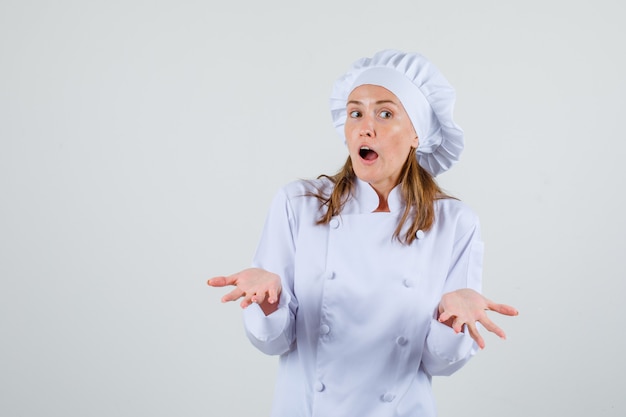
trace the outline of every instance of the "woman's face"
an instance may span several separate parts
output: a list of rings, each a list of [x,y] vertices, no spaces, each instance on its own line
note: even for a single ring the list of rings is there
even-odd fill
[[[392,93],[383,87],[366,84],[355,88],[348,97],[347,109],[347,119],[345,125],[345,135],[350,156],[355,173],[359,179],[369,183],[378,193],[386,198],[389,192],[398,184],[400,173],[409,153],[414,151],[418,144],[418,138],[409,117],[399,99]]]

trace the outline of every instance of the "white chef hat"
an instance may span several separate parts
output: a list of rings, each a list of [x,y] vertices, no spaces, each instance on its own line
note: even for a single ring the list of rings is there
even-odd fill
[[[459,158],[464,146],[463,131],[453,122],[453,109],[456,96],[454,89],[434,65],[419,53],[407,53],[395,50],[384,50],[377,53],[371,58],[363,58],[354,62],[350,70],[334,83],[330,100],[331,113],[334,126],[345,142],[344,126],[347,118],[346,107],[348,96],[358,86],[368,84],[382,86],[396,95],[407,112],[419,139],[416,155],[421,166],[435,176],[449,169]]]

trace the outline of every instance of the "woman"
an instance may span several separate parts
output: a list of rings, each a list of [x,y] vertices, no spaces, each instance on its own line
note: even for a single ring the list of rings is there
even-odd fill
[[[210,278],[211,287],[236,286],[222,301],[242,300],[246,333],[253,344],[266,354],[281,355],[272,415],[277,417],[318,416],[436,416],[430,377],[450,374],[461,368],[484,342],[476,327],[478,322],[502,338],[505,333],[486,316],[485,309],[512,316],[518,313],[513,307],[493,303],[480,295],[483,249],[477,216],[464,204],[444,194],[433,178],[451,167],[463,149],[463,133],[452,120],[455,92],[436,68],[420,54],[386,50],[355,62],[350,70],[335,83],[331,99],[332,120],[346,142],[349,155],[343,168],[334,176],[323,175],[316,180],[294,182],[281,189],[272,202],[252,268],[227,277]]]

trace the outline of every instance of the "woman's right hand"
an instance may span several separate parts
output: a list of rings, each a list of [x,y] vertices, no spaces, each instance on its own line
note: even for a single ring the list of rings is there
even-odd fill
[[[259,304],[265,315],[269,315],[278,309],[278,303],[282,289],[281,281],[279,276],[268,271],[258,268],[249,268],[229,276],[222,276],[214,277],[208,280],[208,285],[214,287],[236,286],[236,288],[222,297],[221,302],[228,302],[233,301],[243,298],[239,305],[244,309],[253,303]]]

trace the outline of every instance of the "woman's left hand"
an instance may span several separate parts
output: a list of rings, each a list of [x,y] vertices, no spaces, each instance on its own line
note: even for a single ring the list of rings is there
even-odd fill
[[[486,313],[487,310],[494,311],[501,314],[509,316],[514,316],[518,315],[518,311],[513,307],[508,305],[495,303],[486,298],[481,294],[469,288],[465,288],[444,294],[438,306],[438,321],[449,326],[457,333],[462,331],[466,324],[470,335],[476,342],[481,349],[485,348],[485,343],[476,326],[476,322],[480,322],[487,330],[494,333],[505,340],[505,335],[504,331],[490,320]]]

